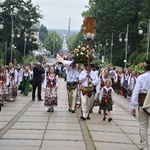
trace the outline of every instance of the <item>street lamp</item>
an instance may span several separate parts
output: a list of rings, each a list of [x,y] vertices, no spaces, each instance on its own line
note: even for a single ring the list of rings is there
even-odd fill
[[[53,41],[53,55],[54,57],[55,46],[55,42],[58,40],[56,39],[58,38],[54,37],[50,40]]]
[[[112,64],[112,53],[113,41],[113,32],[112,35],[111,40],[110,38],[106,39],[106,45],[107,47],[109,45],[108,41],[110,41],[110,48],[111,52],[110,57],[110,64]]]
[[[15,30],[17,30],[17,32],[18,32],[16,36],[18,37],[16,38],[20,38],[20,34],[21,32],[19,28],[15,28],[14,30],[13,25],[13,18],[12,20],[12,27],[11,40],[11,64],[12,62],[12,54],[14,45],[13,45],[15,34]]]
[[[27,29],[25,29],[24,36],[24,58],[26,54],[26,49],[27,39],[28,35],[30,37],[29,39],[30,43],[31,41],[31,37],[29,35],[28,33],[27,35]]]
[[[1,21],[0,22],[0,29],[3,29],[4,25],[4,20],[2,16],[0,16]]]
[[[101,48],[100,47],[102,47],[102,44],[100,43],[100,40],[98,41],[98,51],[97,51],[98,57],[100,59],[100,50]],[[95,49],[97,47],[97,45],[95,44]],[[97,42],[96,42],[97,43]]]
[[[128,36],[129,28],[129,24],[127,24],[127,29],[126,33],[122,32],[119,34],[119,42],[122,42],[123,41],[122,36],[123,35],[125,35],[125,40],[124,38],[125,44],[125,54],[124,67],[126,70],[127,60],[128,46]]]
[[[141,27],[142,24],[146,24],[147,26],[147,50],[146,59],[150,58],[149,57],[148,55],[149,51],[150,37],[150,20],[149,18],[149,23],[144,22],[140,22],[140,24],[138,26],[139,31],[138,32],[139,34],[143,34],[143,31]]]

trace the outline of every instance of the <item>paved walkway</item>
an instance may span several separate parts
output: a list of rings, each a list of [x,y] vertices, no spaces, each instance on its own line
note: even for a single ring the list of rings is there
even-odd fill
[[[99,108],[95,107],[91,115],[91,120],[84,121],[80,120],[80,107],[75,114],[68,112],[68,105],[65,84],[64,80],[60,78],[60,83],[58,95],[59,97],[59,101],[58,106],[54,108],[56,110],[52,113],[47,113],[47,107],[44,107],[43,102],[31,101],[31,94],[27,97],[20,94],[14,102],[10,102],[5,105],[0,113],[0,150],[65,150],[129,150],[137,150],[141,148],[139,134],[139,124],[136,118],[132,117],[130,113],[130,106],[129,99],[125,99],[121,96],[116,94],[115,97],[116,100],[112,114],[113,121],[110,123],[107,121],[102,121],[103,115],[97,113]],[[150,130],[149,132],[149,139],[150,137]]]

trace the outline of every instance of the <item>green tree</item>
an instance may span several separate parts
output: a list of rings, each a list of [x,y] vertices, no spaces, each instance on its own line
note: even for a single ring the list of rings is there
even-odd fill
[[[100,41],[104,46],[106,43],[106,39],[111,37],[112,32],[114,35],[113,57],[113,64],[117,65],[118,63],[122,66],[124,65],[123,61],[125,56],[125,46],[124,42],[120,43],[118,41],[118,37],[119,33],[123,32],[126,33],[126,28],[127,24],[129,24],[129,28],[128,47],[128,59],[132,62],[134,62],[135,58],[133,60],[132,56],[130,60],[130,57],[136,50],[139,55],[142,52],[146,52],[146,44],[147,46],[146,38],[143,38],[143,36],[138,35],[138,24],[142,21],[149,23],[148,22],[150,11],[149,7],[150,5],[150,1],[146,0],[140,1],[142,0],[128,0],[124,1],[116,0],[90,0],[88,5],[89,9],[86,11],[82,13],[83,17],[92,16],[94,17],[97,23],[95,42]],[[143,59],[143,57],[138,57],[139,61]],[[108,58],[110,54],[108,51],[106,58],[107,57]],[[125,39],[125,35],[123,35],[122,38]]]
[[[12,27],[12,22],[13,24],[13,29],[19,28],[18,29],[20,30],[14,30],[15,36],[19,31],[20,35],[20,38],[16,38],[16,36],[14,37],[14,41],[13,43],[16,47],[13,57],[19,61],[21,61],[20,56],[23,56],[24,42],[25,37],[24,33],[26,29],[28,35],[31,36],[31,33],[33,30],[32,26],[39,22],[39,18],[42,18],[42,16],[38,5],[35,6],[33,5],[31,0],[6,0],[2,2],[1,1],[0,6],[1,10],[2,8],[1,17],[4,18],[4,27],[1,31],[0,29],[0,35],[4,35],[2,36],[0,36],[0,42],[2,43],[7,42],[8,44],[7,46],[8,52],[10,52],[11,39]],[[38,47],[32,42],[27,42],[26,52],[28,53],[33,47]],[[8,53],[7,54],[7,64],[10,60],[10,53]],[[0,48],[0,52],[2,52],[4,48],[4,46]],[[33,41],[35,40],[33,37]],[[20,55],[17,54],[21,53],[20,54]]]
[[[46,27],[42,24],[39,31],[39,38],[42,43],[44,43],[46,38],[48,35],[48,31]]]
[[[62,38],[58,35],[56,31],[52,31],[47,37],[44,44],[45,48],[51,52],[52,55],[53,53],[53,49],[54,51],[54,55],[55,55],[61,50],[62,46]]]

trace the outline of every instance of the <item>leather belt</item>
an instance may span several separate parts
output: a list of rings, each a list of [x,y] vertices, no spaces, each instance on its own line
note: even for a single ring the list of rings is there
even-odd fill
[[[146,97],[147,93],[140,93],[139,96],[138,103],[139,101],[139,106],[141,106],[142,107]]]

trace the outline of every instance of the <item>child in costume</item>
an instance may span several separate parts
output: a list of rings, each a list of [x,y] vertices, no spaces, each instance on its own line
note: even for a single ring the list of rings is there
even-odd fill
[[[99,98],[100,104],[101,109],[103,110],[103,116],[104,114],[103,121],[107,120],[106,119],[106,112],[107,110],[108,122],[111,122],[112,118],[111,117],[112,106],[114,103],[114,91],[112,87],[111,86],[111,82],[110,80],[106,80],[105,85],[101,90]]]

